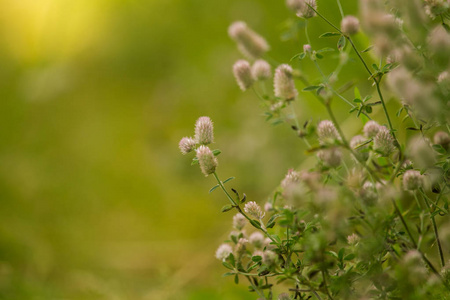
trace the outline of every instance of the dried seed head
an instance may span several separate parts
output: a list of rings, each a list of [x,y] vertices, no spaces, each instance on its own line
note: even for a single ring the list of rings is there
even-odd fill
[[[260,59],[255,61],[253,65],[251,70],[252,74],[254,80],[259,80],[261,81],[269,79],[271,76],[271,68],[269,63],[264,60]]]
[[[246,224],[247,223],[247,219],[240,213],[237,213],[233,218],[233,227],[238,230],[242,230]]]
[[[253,84],[253,79],[251,69],[249,62],[248,62],[244,60],[239,60],[234,64],[233,68],[233,72],[237,82],[242,91],[244,91],[250,88]]]
[[[206,176],[207,176],[215,172],[216,168],[218,164],[218,160],[217,159],[212,152],[209,147],[202,145],[197,149],[197,156],[202,173]]]
[[[380,128],[378,132],[374,138],[374,149],[381,153],[383,156],[387,156],[391,153],[392,153],[395,148],[394,145],[394,140],[390,132],[386,127],[382,126],[380,126]]]
[[[265,264],[269,266],[276,264],[277,260],[277,254],[274,252],[270,250],[267,250],[263,252],[262,261]]]
[[[435,145],[436,144],[441,145],[444,149],[448,150],[450,147],[450,135],[443,131],[440,131],[435,134],[433,140]]]
[[[348,15],[343,18],[341,22],[341,28],[342,32],[347,33],[345,34],[351,35],[356,34],[359,30],[359,19],[354,16]]]
[[[284,293],[283,293],[278,296],[278,300],[289,300],[292,298],[288,295],[290,294]]]
[[[353,246],[357,244],[360,240],[360,237],[356,234],[354,233],[350,235],[347,238],[347,240],[348,244]]]
[[[246,56],[249,58],[255,59],[260,57],[269,50],[269,46],[265,39],[248,27],[246,23],[241,21],[237,21],[230,25],[228,29],[228,34],[238,45],[239,50]]]
[[[213,128],[213,124],[210,118],[208,117],[201,117],[196,121],[195,130],[195,141],[199,144],[201,144],[206,145],[214,142]]]
[[[404,173],[403,178],[403,186],[405,190],[416,190],[423,186],[424,180],[424,176],[420,174],[420,172],[416,170],[408,170]]]
[[[261,220],[265,215],[261,208],[256,202],[252,201],[249,202],[244,205],[244,211],[249,214],[256,219]]]
[[[318,136],[320,144],[323,145],[330,144],[334,144],[335,140],[339,140],[339,136],[335,126],[334,126],[333,122],[332,122],[328,120],[323,120],[318,124],[317,131]]]
[[[249,242],[256,248],[261,249],[264,247],[264,240],[265,240],[264,236],[261,232],[257,231],[253,233],[252,233],[249,238]]]
[[[284,99],[288,101],[295,99],[298,94],[293,78],[293,71],[292,67],[286,64],[281,64],[283,65],[278,66],[275,71],[274,82],[274,92],[275,96]]]
[[[366,137],[371,138],[375,137],[378,132],[379,132],[380,128],[380,126],[376,121],[370,120],[365,125],[363,130]]]
[[[215,254],[216,258],[222,261],[223,261],[229,257],[229,256],[232,252],[232,247],[228,244],[223,244],[221,245],[220,245]]]
[[[319,159],[323,161],[327,166],[333,168],[337,167],[341,164],[342,158],[342,152],[337,147],[333,147],[331,148],[325,149],[318,151],[317,155]]]
[[[196,145],[196,141],[192,138],[188,137],[183,137],[180,141],[179,143],[179,147],[181,151],[182,154],[184,155],[190,152],[194,149]]]

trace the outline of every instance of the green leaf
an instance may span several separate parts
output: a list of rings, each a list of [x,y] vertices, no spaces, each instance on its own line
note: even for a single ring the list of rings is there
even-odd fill
[[[320,59],[324,58],[322,57],[324,56],[318,53],[317,52],[315,56]]]
[[[370,106],[365,106],[365,109],[368,114],[372,113],[372,107]]]
[[[235,179],[235,177],[231,177],[222,182],[224,184],[234,179]]]
[[[339,39],[337,45],[337,47],[339,51],[343,50],[346,44],[346,39],[344,35],[342,35]]]
[[[239,279],[238,274],[236,274],[234,280],[235,284],[239,284]]]
[[[235,275],[235,273],[233,272],[228,272],[226,273],[225,273],[221,276],[225,277]]]
[[[351,253],[352,254],[348,254],[348,255],[344,257],[344,261],[345,259],[346,261],[354,259],[356,256],[355,254]]]
[[[222,265],[229,269],[233,270],[234,268],[228,263],[224,261],[223,260]]]
[[[297,58],[301,60],[302,59],[305,57],[305,53],[303,52],[299,53],[298,53],[291,58],[290,61],[291,61]]]
[[[331,52],[335,51],[335,49],[328,47],[326,47],[321,49],[317,51],[315,52],[317,53],[327,52]]]
[[[373,69],[377,71],[379,71],[379,69],[377,65],[376,64],[372,64]]]
[[[374,46],[372,45],[367,48],[361,51],[361,53],[369,52],[372,48],[373,49]]]
[[[230,263],[234,268],[236,265],[236,263],[234,255],[231,253],[228,258],[230,262]]]
[[[252,256],[252,261],[257,262],[258,262],[262,261],[262,257],[257,255],[258,256]]]
[[[446,154],[447,151],[443,148],[443,146],[438,144],[434,144],[433,146],[432,144],[432,148],[437,152],[441,154]]]
[[[305,88],[304,87],[303,91],[312,91],[317,89],[321,87],[322,86],[309,86]]]
[[[329,37],[342,35],[340,33],[336,32],[327,32],[319,36],[319,38],[322,38]]]
[[[197,157],[194,157],[192,160],[191,165],[195,165],[199,163],[199,161]]]
[[[353,102],[358,103],[362,103],[362,100],[358,98],[355,98],[353,101]]]
[[[338,254],[336,252],[332,251],[329,251],[325,252],[325,253],[330,255],[336,258],[337,260],[338,258]]]
[[[262,228],[261,227],[260,222],[257,220],[250,220],[251,225],[258,229]]]
[[[361,99],[361,95],[359,90],[355,85],[354,91],[354,95],[356,99]]]
[[[266,227],[268,228],[272,228],[275,224],[275,219],[281,216],[281,214],[276,214],[272,216],[267,223]]]
[[[217,149],[213,150],[212,152],[214,156],[218,156],[221,152],[221,150]]]
[[[448,33],[450,33],[450,26],[448,24],[444,23],[442,23],[442,25],[447,32]]]
[[[232,210],[234,206],[230,204],[228,205],[223,206],[221,210],[222,212],[226,212]]]
[[[341,248],[338,253],[338,256],[339,260],[342,260],[344,256],[345,252],[345,248]]]
[[[220,186],[218,183],[217,185],[216,185],[209,190],[209,194],[210,193],[212,192]]]

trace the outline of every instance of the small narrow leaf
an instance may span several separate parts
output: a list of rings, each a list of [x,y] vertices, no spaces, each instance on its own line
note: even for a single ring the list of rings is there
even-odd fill
[[[252,226],[256,227],[254,228],[260,229],[261,227],[260,222],[257,220],[251,220],[250,222]]]
[[[220,186],[218,183],[217,185],[216,185],[209,190],[209,194],[210,193],[212,192]]]
[[[199,161],[197,157],[194,157],[192,160],[191,165],[195,165],[199,163]]]
[[[230,204],[228,205],[223,206],[221,210],[222,212],[226,212],[232,210],[234,206]]]
[[[305,88],[304,87],[303,91],[310,91],[315,90],[321,87],[319,86],[309,86]]]
[[[213,150],[212,152],[214,156],[218,156],[221,152],[221,150],[217,149]]]
[[[234,179],[235,179],[235,177],[231,177],[229,178],[224,181],[223,180],[223,184],[224,184]]]
[[[239,284],[239,279],[238,274],[236,274],[234,280],[235,284]]]
[[[346,39],[344,35],[342,35],[339,39],[337,45],[338,50],[340,51],[344,49],[346,43]]]
[[[327,37],[338,36],[341,34],[337,32],[327,32],[319,36],[319,38],[323,38]]]
[[[369,51],[373,49],[374,46],[372,45],[367,48],[361,51],[361,53],[369,52]]]

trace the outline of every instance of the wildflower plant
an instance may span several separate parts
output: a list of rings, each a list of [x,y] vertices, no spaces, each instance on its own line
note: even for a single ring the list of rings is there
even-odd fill
[[[341,22],[335,25],[327,17],[333,12],[319,6],[315,0],[287,0],[286,4],[306,30],[302,37],[306,43],[291,58],[279,63],[268,55],[269,46],[265,39],[239,20],[229,27],[228,34],[248,60],[239,60],[232,68],[238,85],[243,91],[252,90],[261,102],[267,122],[287,125],[308,147],[307,153],[317,158],[316,167],[309,169],[289,169],[267,201],[248,200],[246,195],[226,187],[234,177],[222,181],[217,174],[219,150],[211,150],[208,145],[213,142],[213,126],[209,117],[202,117],[196,122],[194,138],[184,137],[179,145],[182,154],[195,153],[192,164],[198,164],[204,176],[213,175],[217,183],[210,191],[221,189],[229,202],[222,208],[222,212],[233,211],[231,238],[217,248],[216,256],[227,270],[224,276],[232,276],[237,285],[243,280],[248,282],[250,291],[259,299],[450,299],[450,224],[448,196],[450,192],[450,82],[447,77],[450,70],[450,4],[445,0],[389,0],[360,0],[359,16],[345,15],[341,3],[337,0]],[[369,95],[362,96],[354,81],[338,87],[340,72],[350,59],[360,63],[372,85]],[[327,120],[303,120],[295,115],[295,106],[301,106],[307,93],[312,95],[329,115]],[[309,18],[320,18],[331,29],[316,38],[329,39],[329,47],[318,50],[308,33]],[[347,135],[330,104],[339,100],[341,109],[348,109],[349,117],[359,120],[359,132],[353,136]],[[338,52],[339,60],[333,72],[326,74],[319,65],[327,61],[325,52]],[[364,34],[370,42],[364,49],[358,48],[351,37]],[[306,60],[310,60],[317,70],[317,74],[306,74],[301,69]],[[266,85],[273,79],[273,94],[267,92]],[[398,107],[394,114],[385,103],[392,98],[391,107]],[[254,229],[248,236],[244,228]],[[320,80],[309,80],[317,75]]]

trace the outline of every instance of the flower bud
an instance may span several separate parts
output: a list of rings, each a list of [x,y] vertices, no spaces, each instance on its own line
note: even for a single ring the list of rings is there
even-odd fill
[[[220,245],[215,254],[216,258],[222,261],[223,261],[229,257],[229,256],[232,252],[232,248],[230,245],[226,244],[221,244],[223,245]]]
[[[249,214],[256,219],[257,219],[259,220],[263,218],[265,214],[262,210],[260,206],[255,202],[253,201],[249,201],[251,202],[247,202],[244,207],[244,211]]]
[[[238,84],[242,91],[244,91],[250,88],[253,84],[253,79],[251,71],[250,65],[247,61],[243,60],[239,60],[234,64],[233,68],[233,72],[236,80]]]
[[[394,141],[392,136],[390,132],[386,127],[382,126],[381,126],[379,130],[379,131],[374,138],[374,149],[379,152],[384,156],[388,156],[395,149],[394,145]]]
[[[315,16],[316,15],[315,11],[308,6],[308,4],[315,9],[317,9],[317,5],[316,0],[287,0],[287,6],[296,12],[297,16],[303,18],[307,19]]]
[[[335,140],[339,140],[339,136],[337,130],[332,122],[328,120],[323,120],[318,124],[317,131],[319,142],[322,145],[330,144],[334,144]]]
[[[194,149],[196,145],[196,141],[193,139],[189,137],[184,137],[180,140],[179,145],[179,147],[181,151],[182,154],[184,155],[190,152]]]
[[[197,150],[197,156],[202,173],[206,176],[207,176],[215,172],[216,168],[218,164],[218,160],[217,159],[212,152],[207,146],[201,145]]]
[[[292,67],[286,64],[281,64],[283,65],[278,66],[275,71],[274,82],[274,92],[275,96],[284,99],[288,101],[295,99],[298,94],[293,78],[293,71]]]
[[[337,147],[333,147],[331,148],[325,149],[318,151],[317,155],[319,159],[323,161],[327,166],[333,168],[338,167],[341,163],[342,157],[342,153]]]
[[[440,131],[435,134],[433,140],[435,145],[436,144],[441,145],[444,149],[449,150],[450,142],[450,137],[447,133],[443,131]]]
[[[303,47],[303,51],[306,53],[308,53],[312,51],[312,48],[310,44],[304,44]]]
[[[266,202],[264,206],[264,210],[267,212],[271,211],[273,210],[273,206],[272,203],[268,202]]]
[[[261,232],[257,231],[253,233],[252,233],[249,238],[249,242],[256,248],[261,249],[264,247],[264,240],[265,240],[264,236]]]
[[[238,230],[242,230],[246,224],[247,223],[247,219],[240,213],[237,213],[233,218],[233,227]]]
[[[269,64],[269,63],[264,60],[260,59],[260,60],[255,61],[252,67],[251,72],[254,80],[258,80],[263,81],[269,79],[271,76],[271,68]]]
[[[266,52],[269,50],[269,46],[264,38],[259,35],[249,28],[246,23],[241,21],[237,21],[230,25],[228,32],[229,36],[236,42],[237,42],[239,50],[246,56],[249,58],[258,58],[262,56]]]
[[[341,31],[345,33],[346,34],[351,35],[356,34],[359,30],[359,19],[353,16],[349,15],[343,18],[341,22]]]
[[[357,244],[360,240],[360,237],[356,234],[354,233],[350,235],[347,238],[347,240],[348,244],[353,246]]]
[[[214,139],[213,132],[213,124],[210,118],[208,117],[201,117],[196,121],[195,130],[195,141],[199,144],[207,145],[208,144],[213,143]]]
[[[424,176],[420,174],[420,172],[416,170],[407,170],[403,175],[403,186],[405,190],[412,190],[410,191],[416,190],[423,186],[424,178]]]
[[[365,125],[363,130],[366,137],[371,138],[375,137],[379,130],[380,130],[380,126],[376,121],[370,120]]]

